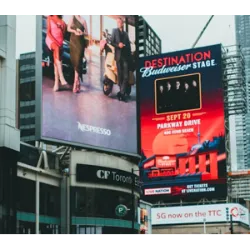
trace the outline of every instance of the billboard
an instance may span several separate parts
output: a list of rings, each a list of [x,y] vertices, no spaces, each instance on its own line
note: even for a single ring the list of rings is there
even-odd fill
[[[241,205],[239,204],[219,204],[217,205],[202,205],[194,206],[172,207],[156,208],[152,208],[152,225],[159,225],[182,224],[193,224],[204,223],[204,219],[206,223],[215,223],[230,222],[230,215],[232,215],[232,222],[240,222],[244,224],[249,225],[249,210]]]
[[[147,199],[173,199],[197,197],[226,197],[226,162],[225,143],[224,110],[222,80],[221,53],[221,45],[213,45],[206,47],[198,48],[147,57],[140,60],[140,98],[141,130],[141,144],[143,160],[141,164],[142,171],[143,191]]]
[[[137,155],[138,151],[137,133],[136,78],[136,63],[137,59],[136,42],[136,28],[137,16],[124,15],[43,15],[41,29],[38,33],[38,50],[42,47],[42,84],[38,80],[41,93],[40,99],[41,103],[41,136],[43,140],[79,146],[80,147],[100,149],[133,155]]]

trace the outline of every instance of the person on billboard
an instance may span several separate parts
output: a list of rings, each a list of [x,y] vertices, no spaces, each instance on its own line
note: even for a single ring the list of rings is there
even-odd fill
[[[181,84],[179,80],[177,82],[176,80],[175,89],[173,95],[173,110],[178,111],[182,109],[182,95]]]
[[[74,68],[74,79],[73,92],[75,93],[79,93],[80,91],[80,82],[82,81],[83,69],[83,60],[85,53],[85,49],[86,45],[85,36],[89,35],[88,34],[88,31],[86,22],[84,18],[79,15],[73,15],[68,24],[68,26],[67,30],[71,33],[70,38],[70,56],[71,62]]]
[[[173,94],[172,87],[170,82],[167,82],[166,96],[166,102],[165,100],[166,106],[166,112],[174,110],[173,109]]]
[[[159,87],[158,91],[157,92],[157,113],[161,113],[165,112],[166,102],[165,104],[166,98],[166,96],[164,86],[161,84]]]
[[[115,47],[115,60],[117,65],[118,77],[118,83],[120,88],[120,92],[117,93],[117,95],[118,99],[122,101],[126,101],[125,95],[129,82],[129,70],[131,58],[131,49],[130,42],[128,34],[124,30],[124,22],[122,18],[118,18],[117,21],[117,28],[113,30],[111,40],[111,45]]]
[[[55,81],[54,86],[54,92],[59,91],[60,87],[59,84],[59,80],[64,87],[70,88],[64,77],[62,67],[62,51],[63,47],[64,35],[66,31],[66,25],[64,21],[62,19],[62,15],[49,15],[47,18],[47,28],[46,43],[49,49],[53,52],[54,68]]]
[[[189,84],[186,81],[184,84],[183,99],[183,107],[181,108],[185,109],[189,109],[192,108],[192,95]]]
[[[199,108],[200,106],[200,97],[199,88],[196,81],[194,79],[192,82],[191,94],[192,96],[192,108]]]

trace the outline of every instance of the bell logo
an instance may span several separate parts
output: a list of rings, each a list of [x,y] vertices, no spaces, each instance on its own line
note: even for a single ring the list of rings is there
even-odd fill
[[[235,207],[231,209],[231,215],[234,217],[238,217],[239,215],[238,208]]]
[[[171,158],[169,156],[165,156],[164,155],[163,160],[169,160]]]
[[[100,179],[108,179],[109,175],[110,175],[110,171],[98,170],[97,173],[97,177]]]

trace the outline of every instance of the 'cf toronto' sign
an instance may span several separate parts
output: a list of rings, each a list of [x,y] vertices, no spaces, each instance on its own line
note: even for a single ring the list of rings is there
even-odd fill
[[[131,173],[125,171],[109,168],[96,166],[88,165],[77,164],[76,171],[76,182],[94,183],[107,185],[120,186],[131,188],[133,184],[133,177],[134,179],[134,184],[137,189],[139,186],[139,181],[138,176],[134,175]]]

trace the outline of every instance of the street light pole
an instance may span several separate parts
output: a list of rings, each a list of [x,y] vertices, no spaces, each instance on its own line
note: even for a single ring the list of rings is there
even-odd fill
[[[231,234],[234,234],[233,227],[233,216],[234,215],[230,214],[230,230]]]
[[[132,167],[132,234],[134,234],[135,224],[135,199],[134,195],[135,191],[135,181],[134,174],[134,170]]]
[[[204,218],[203,222],[203,226],[204,234],[206,234],[206,219]]]

